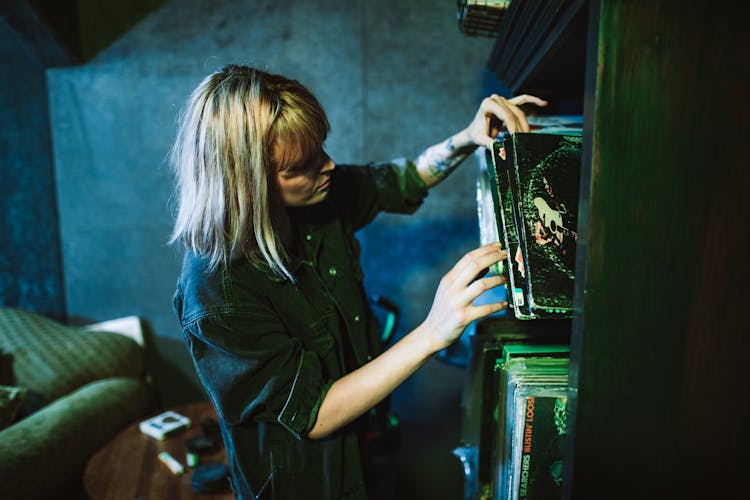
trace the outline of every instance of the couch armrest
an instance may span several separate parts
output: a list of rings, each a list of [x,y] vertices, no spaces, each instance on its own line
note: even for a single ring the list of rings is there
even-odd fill
[[[26,499],[45,498],[54,494],[76,477],[81,477],[88,459],[124,427],[148,414],[153,408],[153,400],[151,392],[142,380],[130,378],[110,378],[87,384],[10,427],[0,431],[0,498],[21,498]]]

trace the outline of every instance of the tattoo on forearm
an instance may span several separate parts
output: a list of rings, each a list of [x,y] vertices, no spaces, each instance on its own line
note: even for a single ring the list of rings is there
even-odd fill
[[[473,146],[457,148],[454,143],[453,136],[442,142],[431,147],[424,151],[416,160],[416,165],[419,171],[428,173],[436,182],[444,178],[450,173],[464,160],[469,156],[474,149]]]

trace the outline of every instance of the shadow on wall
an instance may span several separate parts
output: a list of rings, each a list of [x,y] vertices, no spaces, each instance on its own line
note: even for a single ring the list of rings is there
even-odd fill
[[[164,336],[157,336],[149,323],[145,321],[144,330],[144,336],[147,340],[146,347],[148,358],[148,365],[152,371],[160,403],[171,406],[177,406],[203,399],[207,397],[201,386],[184,342],[180,339]]]
[[[365,273],[365,283],[368,293],[381,294],[396,302],[402,310],[401,325],[397,334],[398,338],[414,328],[425,318],[430,306],[441,277],[448,272],[462,255],[478,245],[478,232],[476,216],[439,219],[419,220],[414,219],[391,225],[386,217],[380,218],[357,234],[362,246],[362,263]]]

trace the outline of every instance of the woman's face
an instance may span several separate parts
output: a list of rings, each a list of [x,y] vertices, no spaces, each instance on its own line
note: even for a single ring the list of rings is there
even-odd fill
[[[311,158],[301,158],[299,154],[290,154],[290,150],[286,149],[283,142],[277,142],[274,148],[275,162],[279,167],[277,174],[277,182],[284,205],[291,207],[299,207],[317,204],[326,198],[330,186],[331,174],[335,167],[334,163],[328,156],[321,147],[318,154]]]

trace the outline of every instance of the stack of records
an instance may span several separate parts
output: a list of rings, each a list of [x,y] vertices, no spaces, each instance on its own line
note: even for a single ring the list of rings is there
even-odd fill
[[[503,355],[503,347],[510,345],[527,345],[570,344],[571,320],[537,321],[519,321],[508,315],[486,318],[476,323],[476,331],[470,338],[472,353],[463,390],[461,405],[464,411],[462,421],[460,437],[461,446],[454,451],[464,463],[466,499],[490,499],[494,497],[495,468],[493,458],[498,440],[498,418],[500,402],[506,390],[500,388],[496,368]]]
[[[562,491],[564,441],[566,432],[569,347],[562,345],[508,345],[503,348],[503,354],[496,364],[499,388],[503,392],[498,409],[498,438],[493,461],[495,465],[494,498],[498,500],[515,499],[556,499],[561,497]]]
[[[492,270],[507,277],[509,303],[518,319],[560,318],[572,318],[579,182],[580,178],[580,158],[582,143],[580,117],[551,117],[540,125],[535,125],[530,133],[502,134],[495,143],[492,151],[487,151],[483,172],[480,176],[478,197],[481,243],[500,241],[509,254],[508,261]]]

